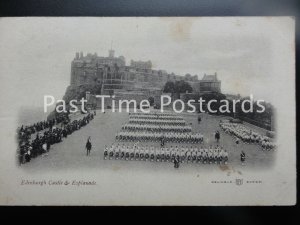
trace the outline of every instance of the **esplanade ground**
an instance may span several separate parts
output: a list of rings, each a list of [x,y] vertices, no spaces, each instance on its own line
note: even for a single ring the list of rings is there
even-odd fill
[[[48,153],[32,159],[30,163],[26,163],[21,166],[24,170],[34,174],[36,172],[58,170],[56,171],[78,169],[82,170],[89,169],[100,169],[113,173],[120,170],[127,171],[153,171],[177,173],[190,171],[191,173],[212,172],[226,173],[228,176],[232,173],[240,173],[240,170],[246,169],[259,171],[262,169],[269,169],[274,163],[276,155],[276,150],[267,151],[263,151],[260,145],[242,143],[236,144],[234,137],[226,133],[220,128],[219,124],[221,120],[231,119],[223,116],[210,115],[206,113],[179,113],[192,128],[192,132],[201,133],[204,137],[203,143],[196,144],[178,143],[165,143],[165,147],[178,146],[195,146],[199,147],[204,146],[222,146],[229,154],[228,165],[193,163],[181,163],[179,169],[175,170],[172,162],[162,162],[113,160],[103,160],[104,148],[116,142],[115,136],[120,130],[123,124],[127,123],[129,119],[129,113],[125,112],[117,113],[113,113],[108,109],[103,113],[97,109],[95,118],[86,126],[66,138],[63,142],[53,145]],[[140,146],[149,146],[160,147],[160,142],[124,142],[125,145],[129,144],[133,145],[135,143]],[[89,136],[91,137],[92,147],[91,155],[87,157],[85,147],[86,141]],[[244,122],[243,126],[262,134],[267,131]],[[246,162],[243,166],[240,159],[241,150],[246,153]],[[221,136],[219,143],[215,141],[214,134],[219,129]],[[160,112],[151,107],[150,112]],[[199,124],[197,119],[200,114],[202,119]],[[83,115],[76,115],[79,117]]]

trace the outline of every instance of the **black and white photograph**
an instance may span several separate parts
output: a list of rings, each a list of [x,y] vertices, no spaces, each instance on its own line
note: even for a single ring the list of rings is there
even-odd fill
[[[1,128],[0,181],[0,203],[7,205],[215,205],[294,205],[296,201],[295,53],[295,20],[291,17],[85,17],[18,17],[0,19],[0,80],[2,109],[0,113]]]

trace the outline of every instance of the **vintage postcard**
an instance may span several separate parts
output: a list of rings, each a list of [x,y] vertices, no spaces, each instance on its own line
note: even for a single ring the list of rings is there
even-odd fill
[[[207,205],[211,206],[232,205],[296,205],[295,41],[295,20],[291,17],[84,17],[22,17],[22,18],[0,18],[0,95],[1,101],[0,122],[0,205]]]

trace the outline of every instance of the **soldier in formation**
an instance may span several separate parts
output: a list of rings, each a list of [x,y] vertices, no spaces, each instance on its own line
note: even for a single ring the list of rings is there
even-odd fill
[[[120,132],[116,135],[116,139],[122,141],[147,141],[156,142],[161,141],[161,138],[164,137],[164,141],[166,142],[185,143],[202,143],[203,141],[203,135],[199,133],[183,132],[184,133],[177,132],[179,133],[171,132],[152,132],[142,131],[138,132],[128,131],[125,130]]]
[[[117,143],[112,145],[109,147],[105,146],[104,153],[104,159],[110,159],[125,160],[129,161],[132,160],[136,160],[156,162],[173,162],[178,159],[178,163],[192,163],[215,164],[227,164],[228,160],[228,152],[219,146],[214,147],[210,146],[209,148],[203,146],[199,148],[194,146],[178,146],[164,147],[144,146],[130,145],[132,146]]]
[[[186,122],[183,120],[179,120],[175,119],[175,120],[164,119],[160,120],[152,118],[130,118],[129,121],[129,123],[138,124],[151,124],[162,125],[177,126],[182,125],[182,126],[186,125]]]
[[[236,137],[244,143],[247,144],[256,143],[261,145],[263,150],[270,150],[276,148],[276,147],[275,143],[271,142],[270,138],[266,136],[264,136],[250,129],[249,129],[242,125],[234,123],[226,122],[222,122],[221,121],[220,126],[225,132],[226,133]]]
[[[143,131],[162,132],[191,132],[192,130],[191,126],[187,125],[164,125],[158,124],[160,125],[152,124],[142,124],[136,123],[138,124],[130,123],[129,123],[122,126],[122,130],[133,131]]]

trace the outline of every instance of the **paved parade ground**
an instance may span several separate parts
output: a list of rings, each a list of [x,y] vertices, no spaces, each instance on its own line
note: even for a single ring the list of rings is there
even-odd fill
[[[192,128],[192,132],[199,132],[204,135],[204,144],[193,144],[199,146],[215,146],[218,144],[214,138],[215,131],[219,130],[221,135],[219,145],[229,152],[229,157],[228,164],[224,165],[195,163],[181,163],[179,169],[174,169],[173,163],[169,162],[133,161],[117,160],[103,160],[103,154],[105,145],[109,146],[115,142],[115,136],[121,129],[122,125],[126,123],[129,119],[129,115],[127,112],[117,113],[108,112],[102,114],[99,109],[94,119],[86,126],[70,135],[60,143],[51,146],[49,153],[34,158],[28,163],[21,165],[24,170],[29,172],[49,170],[62,170],[85,169],[102,169],[114,171],[123,170],[129,170],[133,172],[137,170],[169,171],[167,170],[178,171],[218,171],[227,172],[235,168],[238,170],[239,168],[257,170],[266,169],[271,167],[274,162],[276,154],[276,150],[266,151],[261,150],[260,144],[246,144],[242,143],[236,145],[233,137],[223,132],[219,125],[220,121],[223,117],[205,114],[201,114],[202,120],[199,125],[197,119],[199,114],[180,114]],[[90,135],[93,148],[92,146],[91,156],[86,156],[85,144]],[[242,165],[240,159],[241,149],[246,153],[246,164]],[[142,142],[138,145],[147,145],[151,144],[158,147],[161,143],[148,143]],[[251,129],[258,131],[261,133],[264,131],[251,125]],[[166,147],[175,146],[179,144],[173,143],[166,143]],[[191,144],[185,144],[185,146],[191,146]]]

